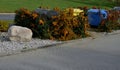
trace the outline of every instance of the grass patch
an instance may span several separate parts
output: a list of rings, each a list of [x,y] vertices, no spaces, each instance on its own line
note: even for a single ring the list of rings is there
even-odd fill
[[[13,22],[12,20],[0,20],[0,32],[4,32],[8,30],[10,24],[14,23]]]
[[[0,20],[0,22],[6,22],[6,24],[11,24],[15,21],[13,20]]]
[[[51,0],[53,1],[49,0],[0,0],[0,12],[14,12],[16,9],[23,8],[23,7],[29,9],[29,10],[33,10],[40,6],[48,7],[51,8],[58,7],[64,9],[62,8],[70,7],[85,6],[91,7],[94,6],[98,6],[102,8],[111,8],[115,5],[114,4],[113,2],[110,2],[106,0],[99,0],[101,1],[97,0]]]

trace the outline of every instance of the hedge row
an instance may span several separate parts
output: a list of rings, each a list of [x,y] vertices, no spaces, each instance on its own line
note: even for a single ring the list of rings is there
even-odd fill
[[[69,40],[79,38],[85,37],[90,35],[87,32],[87,31],[90,27],[89,26],[87,15],[87,9],[88,11],[87,7],[82,8],[80,7],[78,8],[83,10],[85,11],[78,14],[80,15],[74,16],[73,13],[74,15],[73,8],[71,8],[64,10],[60,10],[59,8],[55,8],[52,10],[48,9],[44,9],[40,7],[41,8],[39,8],[34,11],[30,11],[26,9],[22,8],[17,10],[16,12],[15,21],[15,25],[17,25],[30,28],[33,32],[33,37],[38,37],[42,39],[46,39],[59,40]],[[118,18],[120,18],[120,15],[117,14],[120,14],[120,11],[115,11],[112,10],[108,11],[109,15],[108,13],[108,17],[107,19],[102,21],[100,26],[96,29],[99,31],[106,31],[108,32],[114,29],[120,29],[120,25],[118,21]]]

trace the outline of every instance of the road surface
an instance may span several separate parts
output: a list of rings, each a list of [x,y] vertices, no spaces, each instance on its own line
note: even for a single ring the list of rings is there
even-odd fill
[[[12,55],[10,56],[0,57],[0,70],[120,70],[120,34],[116,34],[118,35],[112,35],[98,38],[94,39],[88,38],[80,40],[71,41],[67,43],[60,45],[44,48],[42,48],[37,50],[21,53],[23,54]]]
[[[0,20],[14,20],[15,14],[16,13],[0,13]]]

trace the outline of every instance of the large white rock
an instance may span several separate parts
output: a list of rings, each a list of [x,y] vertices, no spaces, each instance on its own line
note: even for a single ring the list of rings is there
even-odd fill
[[[8,36],[11,41],[19,41],[26,42],[31,40],[32,38],[32,34],[33,36],[32,30],[28,28],[19,26],[11,26],[8,30]]]

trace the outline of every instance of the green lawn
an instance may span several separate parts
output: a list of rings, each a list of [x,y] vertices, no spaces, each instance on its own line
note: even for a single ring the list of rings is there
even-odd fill
[[[23,8],[23,7],[29,9],[29,10],[33,10],[40,6],[49,7],[49,8],[58,7],[64,9],[62,8],[70,7],[85,6],[91,7],[94,6],[99,6],[103,8],[111,8],[115,5],[113,3],[106,0],[0,0],[0,12],[14,12],[16,9]]]

